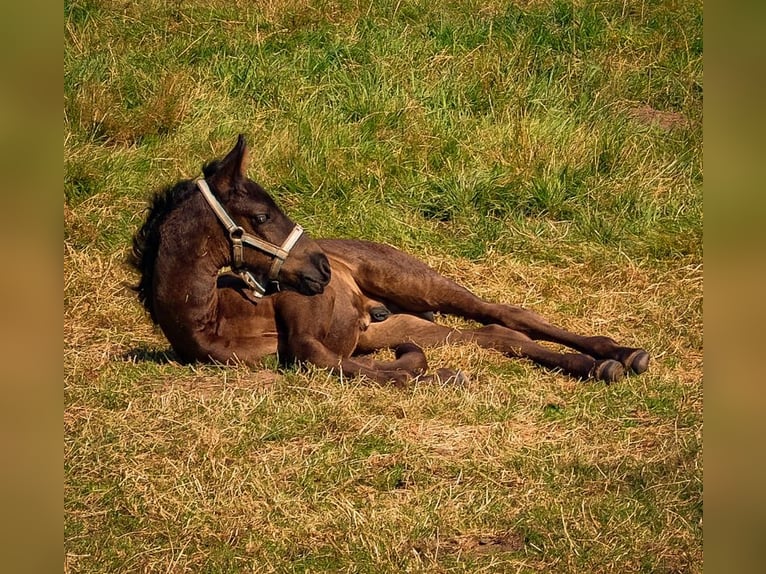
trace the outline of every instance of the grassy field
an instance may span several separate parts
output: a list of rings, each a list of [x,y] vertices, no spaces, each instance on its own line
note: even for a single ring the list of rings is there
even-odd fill
[[[65,401],[64,572],[702,572],[702,545],[702,2],[433,1],[78,1],[64,1],[64,63],[64,385]],[[200,173],[201,164],[228,151],[241,131],[251,143],[250,176],[265,186],[293,218],[316,237],[360,237],[392,244],[419,257],[485,298],[524,305],[577,332],[605,334],[651,351],[650,371],[611,386],[582,382],[471,346],[427,350],[432,365],[463,369],[471,381],[463,387],[418,384],[405,389],[379,387],[363,380],[342,380],[312,368],[181,366],[128,287],[138,280],[124,261],[153,190]]]

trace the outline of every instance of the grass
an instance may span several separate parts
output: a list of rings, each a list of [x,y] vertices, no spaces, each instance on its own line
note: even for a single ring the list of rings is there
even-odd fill
[[[64,270],[65,572],[479,572],[701,572],[702,560],[702,4],[660,0],[637,3],[540,1],[522,3],[397,1],[147,2],[65,1]],[[341,380],[315,368],[181,366],[126,286],[137,281],[124,261],[152,190],[199,173],[202,163],[227,151],[240,131],[252,143],[250,175],[269,189],[289,214],[315,236],[361,237],[393,244],[416,255],[485,298],[532,307],[565,327],[645,346],[654,357],[649,373],[609,387],[578,381],[471,346],[428,350],[431,365],[459,367],[471,376],[466,387],[381,388],[362,380]]]

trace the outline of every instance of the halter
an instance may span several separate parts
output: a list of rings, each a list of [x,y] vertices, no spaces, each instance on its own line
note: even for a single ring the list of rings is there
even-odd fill
[[[244,269],[243,250],[244,246],[252,247],[274,257],[268,276],[269,280],[276,285],[276,289],[279,290],[278,275],[285,260],[303,233],[303,228],[296,224],[281,246],[276,245],[249,234],[242,227],[237,225],[211,191],[205,179],[201,178],[196,180],[196,184],[203,196],[227,231],[229,239],[232,245],[232,269],[253,291],[253,295],[257,298],[263,297],[266,293],[266,288],[258,282],[250,271]]]

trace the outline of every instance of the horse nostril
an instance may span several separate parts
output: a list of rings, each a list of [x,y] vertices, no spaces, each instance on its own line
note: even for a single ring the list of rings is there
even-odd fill
[[[315,264],[322,277],[325,281],[329,281],[331,274],[331,267],[328,259],[324,253],[319,253],[315,258]]]
[[[321,270],[326,279],[329,280],[331,275],[331,267],[329,261],[326,256],[322,256],[321,266]]]

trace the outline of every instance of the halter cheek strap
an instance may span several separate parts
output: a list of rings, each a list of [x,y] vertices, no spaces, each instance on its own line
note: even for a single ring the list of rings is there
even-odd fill
[[[203,196],[214,212],[219,220],[225,227],[232,246],[232,270],[239,275],[252,290],[255,297],[260,298],[266,294],[266,288],[257,281],[251,272],[244,268],[244,245],[253,248],[272,256],[273,260],[268,276],[269,280],[276,284],[277,291],[279,289],[278,276],[282,266],[292,249],[303,234],[303,228],[296,224],[280,247],[276,245],[245,232],[245,230],[234,221],[211,191],[205,179],[201,178],[196,180],[196,184]]]

